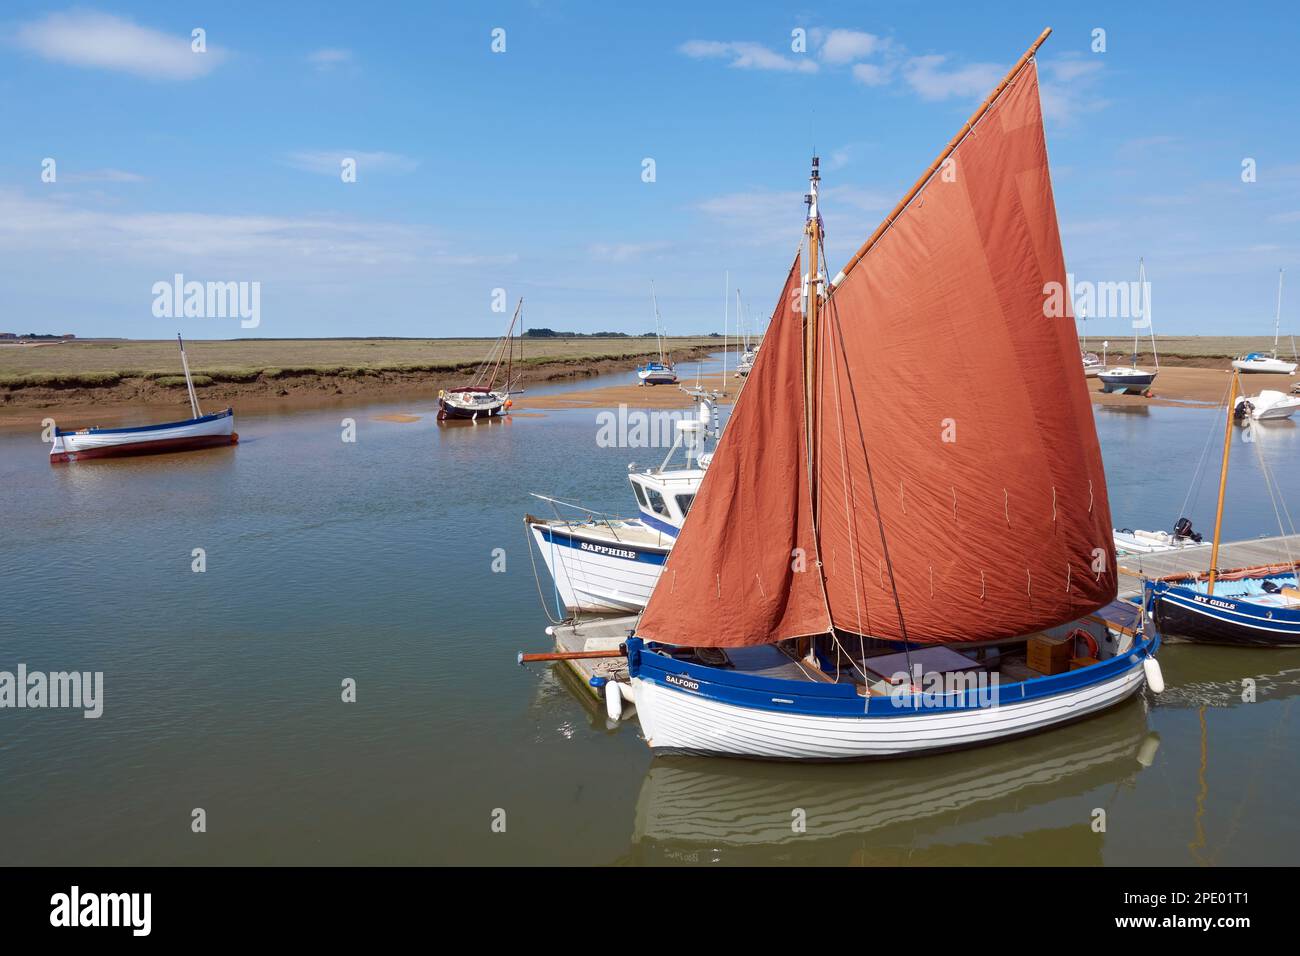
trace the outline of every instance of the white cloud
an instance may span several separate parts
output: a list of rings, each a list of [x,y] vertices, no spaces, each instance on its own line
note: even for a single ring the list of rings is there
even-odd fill
[[[79,263],[121,261],[167,270],[191,270],[201,267],[220,268],[251,276],[301,274],[319,277],[333,268],[460,265],[467,262],[450,238],[431,227],[326,216],[298,217],[253,214],[190,212],[126,212],[73,204],[66,196],[59,200],[0,191],[0,249],[52,259],[67,255]],[[500,256],[477,257],[476,262],[504,261]]]
[[[124,18],[91,11],[73,11],[65,13],[53,13],[43,19],[21,25],[15,37],[20,46],[49,60],[76,66],[120,71],[152,79],[188,80],[209,74],[225,57],[224,51],[209,44],[205,53],[193,52],[190,35],[174,35],[138,25]]]
[[[651,241],[642,243],[602,243],[592,244],[588,251],[591,256],[599,260],[611,262],[625,262],[637,260],[663,253],[672,248],[672,243],[665,241]]]
[[[94,182],[117,183],[137,183],[146,181],[146,177],[129,171],[110,168],[104,168],[95,170],[68,173],[60,172],[57,181],[63,183],[85,183]]]
[[[315,66],[318,71],[328,71],[353,62],[353,55],[351,50],[340,48],[322,48],[312,52],[306,57],[307,61]]]
[[[355,160],[358,179],[370,172],[386,172],[409,173],[419,166],[419,160],[400,154],[380,151],[333,150],[310,150],[290,153],[284,158],[288,165],[308,172],[339,177],[344,159]]]
[[[1109,102],[1095,94],[1095,85],[1103,70],[1101,59],[1083,59],[1077,54],[1039,62],[1040,82],[1040,99],[1045,120],[1060,125],[1068,125],[1080,115],[1097,111],[1106,107]]]
[[[903,75],[906,83],[925,100],[941,100],[953,97],[970,98],[981,98],[994,88],[1006,72],[1005,67],[987,63],[977,63],[946,70],[944,66],[948,59],[946,55],[932,54],[911,58],[904,64]]]
[[[857,63],[852,66],[851,71],[854,78],[865,85],[874,86],[886,85],[890,82],[894,74],[894,64]]]
[[[887,41],[871,33],[844,29],[832,29],[825,37],[820,52],[821,59],[830,64],[844,64],[869,57],[885,48]]]
[[[787,56],[770,50],[758,43],[746,41],[716,41],[692,40],[680,45],[679,52],[696,59],[729,59],[731,68],[794,72],[816,72],[818,68],[816,61],[800,56]]]

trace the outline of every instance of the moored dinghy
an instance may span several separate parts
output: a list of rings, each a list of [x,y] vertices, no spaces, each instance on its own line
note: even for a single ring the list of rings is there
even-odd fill
[[[1144,596],[1161,631],[1179,639],[1216,644],[1285,647],[1300,646],[1300,562],[1289,552],[1277,564],[1259,567],[1218,569],[1222,522],[1228,482],[1229,458],[1235,415],[1227,413],[1214,530],[1207,571],[1179,574],[1144,582]],[[1266,463],[1257,435],[1247,438],[1253,442],[1276,509],[1281,494]],[[1240,370],[1234,371],[1226,407],[1235,410]],[[1280,510],[1278,517],[1285,543],[1285,527]],[[1245,429],[1254,427],[1250,421],[1244,422]]]
[[[1101,457],[1072,327],[1043,320],[1042,289],[1066,278],[1048,172],[1034,55],[1047,30],[827,290],[820,269],[819,175],[814,158],[806,229],[809,281],[800,307],[801,257],[795,258],[777,314],[642,619],[625,646],[638,719],[652,749],[774,759],[864,759],[967,746],[1036,731],[1113,706],[1150,683],[1159,691],[1158,639],[1137,609],[1116,607],[1116,571]],[[904,417],[877,399],[902,377],[918,409]],[[953,181],[932,176],[950,156],[961,173]]]
[[[154,425],[119,428],[54,429],[50,463],[66,463],[97,458],[145,455],[202,449],[238,443],[238,436],[234,431],[233,408],[227,408],[218,413],[203,415],[197,399],[182,340],[178,333],[177,339],[192,412],[192,419]]]

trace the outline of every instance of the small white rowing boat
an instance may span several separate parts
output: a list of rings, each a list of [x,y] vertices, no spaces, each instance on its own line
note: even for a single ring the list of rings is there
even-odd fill
[[[238,443],[238,435],[234,431],[233,408],[228,408],[215,414],[203,415],[196,396],[182,341],[177,335],[193,415],[192,419],[160,424],[120,428],[55,429],[50,456],[52,464],[99,458],[154,454],[199,449]]]

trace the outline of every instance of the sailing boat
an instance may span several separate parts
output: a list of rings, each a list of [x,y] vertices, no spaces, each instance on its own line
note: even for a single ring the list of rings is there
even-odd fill
[[[653,282],[651,286],[652,298],[652,308],[656,325],[656,336],[658,344],[659,358],[658,362],[651,361],[637,368],[637,374],[641,385],[672,384],[677,384],[678,378],[672,362],[665,358],[660,314],[657,305]]]
[[[1238,371],[1248,373],[1277,373],[1291,375],[1297,371],[1297,363],[1284,361],[1278,357],[1278,343],[1280,332],[1280,310],[1283,281],[1283,270],[1279,269],[1277,300],[1275,315],[1275,335],[1274,346],[1270,356],[1259,353],[1250,353],[1233,361],[1232,366]]]
[[[495,343],[470,384],[462,387],[440,391],[438,396],[439,406],[437,420],[458,419],[476,421],[480,418],[490,418],[500,416],[512,406],[511,393],[518,390],[513,366],[515,329],[521,318],[523,298],[521,297],[505,335]],[[521,325],[519,337],[520,363],[522,359],[523,338]],[[496,384],[504,362],[503,385]]]
[[[1140,323],[1135,323],[1135,332],[1131,367],[1117,366],[1099,372],[1097,376],[1103,385],[1103,391],[1108,393],[1119,392],[1130,394],[1145,394],[1154,381],[1159,368],[1157,355],[1155,372],[1138,368],[1137,361]],[[1145,325],[1151,329],[1151,337],[1153,356],[1156,350],[1153,325],[1151,321],[1149,298],[1149,289],[1146,281],[1144,263],[1140,258],[1139,265],[1138,293],[1142,302],[1141,308],[1137,310],[1137,315],[1145,320]]]
[[[1288,553],[1287,560],[1274,565],[1248,568],[1218,569],[1218,562],[1234,415],[1227,414],[1214,533],[1208,570],[1174,575],[1144,582],[1144,592],[1160,631],[1188,640],[1207,643],[1283,647],[1300,646],[1300,563]],[[1233,409],[1240,383],[1240,371],[1234,371],[1226,408]],[[1265,477],[1272,483],[1266,468]]]
[[[161,424],[122,428],[105,428],[95,427],[67,430],[55,427],[50,457],[51,464],[65,463],[89,459],[151,454],[207,448],[238,443],[232,407],[205,417],[200,409],[182,340],[178,332],[177,340],[192,413],[192,419]]]
[[[737,288],[737,316],[740,323],[743,340],[743,352],[737,364],[736,375],[740,377],[747,377],[752,370],[754,361],[756,357],[756,348],[751,347],[749,326],[742,317],[742,305],[740,292]]]
[[[829,286],[821,267],[820,163],[813,157],[806,222],[807,278],[797,254],[764,343],[645,611],[620,650],[627,658],[630,693],[651,749],[760,758],[828,760],[893,756],[974,745],[1044,729],[1116,705],[1144,687],[1164,688],[1154,655],[1160,640],[1137,606],[1119,604],[1105,477],[1072,322],[1043,321],[1043,288],[1066,277],[1049,176],[1034,54],[1051,30],[1044,32]],[[918,408],[905,416],[877,398],[901,385]]]
[[[1088,351],[1086,332],[1086,312],[1081,309],[1079,313],[1079,320],[1085,331],[1082,341],[1081,350],[1082,363],[1085,377],[1096,377],[1105,369],[1103,359],[1094,352]]]

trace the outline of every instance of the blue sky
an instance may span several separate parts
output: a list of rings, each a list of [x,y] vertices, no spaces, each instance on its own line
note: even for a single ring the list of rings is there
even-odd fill
[[[814,144],[822,157],[829,259],[836,270],[927,165],[1008,66],[1047,24],[1056,30],[1039,55],[1050,152],[1067,263],[1081,280],[1131,280],[1145,256],[1157,332],[1269,334],[1278,267],[1289,269],[1282,327],[1300,332],[1300,130],[1294,69],[1300,21],[1285,4],[1023,4],[1002,12],[914,3],[732,4],[485,3],[273,4],[112,3],[68,6],[17,1],[0,10],[0,329],[141,337],[376,335],[497,335],[505,320],[491,309],[493,289],[526,298],[527,325],[580,330],[650,330],[649,282],[654,279],[666,328],[674,334],[721,329],[724,269],[757,313],[768,313],[799,238],[808,163]],[[245,331],[236,320],[154,318],[152,284],[180,273],[190,280],[261,282],[261,326]],[[1126,336],[1128,321],[1090,321],[1089,335]],[[357,160],[357,182],[341,182],[341,158]],[[791,51],[793,29],[808,31],[807,53]],[[206,31],[207,53],[190,51],[193,28]],[[1257,161],[1257,182],[1241,182],[1244,158]],[[505,29],[506,52],[492,53],[492,29]],[[1106,52],[1092,52],[1094,27],[1106,30]],[[56,182],[41,181],[45,157],[56,160]],[[655,159],[656,182],[641,182],[645,157]]]

